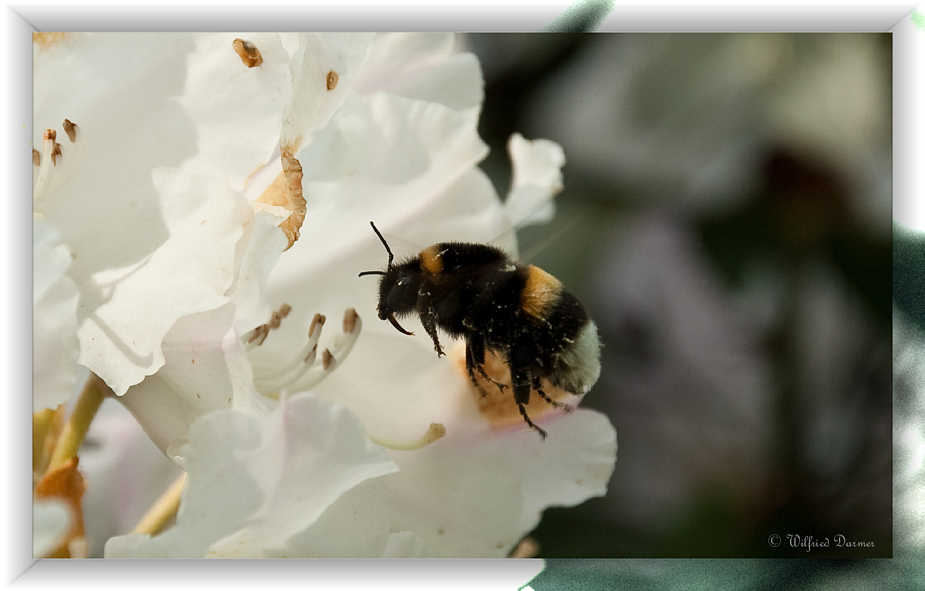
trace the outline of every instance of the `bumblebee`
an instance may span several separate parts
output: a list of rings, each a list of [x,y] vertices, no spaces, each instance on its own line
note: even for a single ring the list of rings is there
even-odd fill
[[[396,317],[417,314],[439,357],[444,355],[437,328],[451,337],[465,339],[465,365],[470,380],[485,395],[485,391],[477,379],[477,374],[503,391],[509,385],[523,420],[545,440],[547,433],[532,421],[525,408],[532,391],[553,406],[569,411],[573,408],[554,400],[543,391],[546,384],[578,396],[585,395],[600,375],[600,345],[596,326],[578,299],[566,290],[556,278],[535,266],[517,263],[500,249],[486,244],[453,242],[440,243],[427,247],[417,255],[395,264],[393,253],[374,223],[369,222],[389,255],[386,270],[366,271],[358,275],[380,275],[378,313],[379,319],[389,321],[401,334],[414,335],[400,325]],[[510,368],[511,384],[501,384],[489,377],[483,367],[489,351],[503,360]]]

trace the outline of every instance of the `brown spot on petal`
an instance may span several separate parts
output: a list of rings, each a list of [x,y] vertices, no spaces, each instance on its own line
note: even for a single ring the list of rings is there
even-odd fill
[[[335,71],[331,70],[327,75],[326,80],[326,87],[328,91],[333,90],[336,86],[339,79],[339,75]]]
[[[46,48],[62,43],[67,38],[68,34],[66,33],[53,33],[44,32],[40,33],[33,33],[33,42],[41,47]]]
[[[233,42],[233,46],[236,52],[239,56],[244,64],[249,68],[257,67],[263,63],[263,59],[259,50],[252,42],[237,38]]]
[[[77,468],[79,458],[75,456],[60,466],[48,472],[37,484],[34,491],[37,498],[44,499],[56,499],[64,502],[70,514],[71,522],[71,528],[68,532],[62,545],[49,557],[65,558],[71,556],[69,546],[85,537],[82,509],[82,497],[86,489],[85,483],[82,475]]]
[[[514,399],[510,384],[510,372],[506,363],[498,356],[490,352],[486,354],[485,372],[493,380],[506,386],[503,391],[497,386],[477,374],[477,380],[481,389],[472,384],[465,367],[465,345],[463,343],[449,351],[454,367],[466,382],[469,394],[476,403],[479,414],[488,421],[491,427],[497,429],[526,426]],[[545,401],[534,391],[531,395],[529,403],[525,405],[528,415],[534,420],[556,410],[552,405]],[[566,403],[575,397],[570,393],[552,386],[544,380],[542,390],[554,401]]]

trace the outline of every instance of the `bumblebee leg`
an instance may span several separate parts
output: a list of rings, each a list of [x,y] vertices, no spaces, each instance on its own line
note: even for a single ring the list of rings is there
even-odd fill
[[[432,308],[421,312],[420,317],[423,326],[428,335],[432,338],[438,357],[444,356],[445,354],[440,344],[437,332],[436,315]]]
[[[512,382],[512,387],[514,394],[514,399],[522,416],[527,424],[534,430],[540,434],[544,441],[547,437],[547,433],[533,422],[527,414],[525,406],[529,401],[530,393],[532,389],[532,382],[528,371],[511,368]]]
[[[485,351],[484,350],[484,343],[478,338],[470,335],[466,340],[466,369],[471,382],[480,392],[482,397],[486,396],[489,394],[482,385],[476,378],[476,369],[484,376],[484,370],[480,367],[484,362]]]
[[[502,392],[507,385],[499,382],[490,377],[484,370],[485,355],[486,355],[484,340],[472,335],[468,335],[466,341],[466,365],[469,377],[473,383],[482,391],[483,395],[487,393],[476,378],[476,372],[488,382],[494,385]]]
[[[564,410],[567,413],[571,413],[575,408],[574,406],[551,399],[541,388],[541,382],[538,377],[534,377],[533,382],[533,388],[542,399],[554,407]]]

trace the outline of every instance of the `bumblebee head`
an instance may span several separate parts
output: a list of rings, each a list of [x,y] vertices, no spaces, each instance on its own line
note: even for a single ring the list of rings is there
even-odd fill
[[[377,270],[360,272],[358,276],[371,275],[381,275],[380,286],[380,297],[378,307],[378,315],[381,320],[387,320],[400,332],[407,335],[413,335],[413,333],[406,330],[398,323],[394,315],[412,311],[417,297],[417,286],[410,273],[411,267],[405,265],[393,266],[394,256],[384,238],[371,220],[370,224],[385,248],[388,255],[387,267],[385,271]]]

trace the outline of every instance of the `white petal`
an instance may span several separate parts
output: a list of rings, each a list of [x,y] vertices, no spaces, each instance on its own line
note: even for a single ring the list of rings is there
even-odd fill
[[[59,243],[57,234],[50,225],[40,220],[33,220],[34,249],[33,257],[33,412],[48,408],[54,408],[67,401],[75,387],[78,371],[77,359],[79,350],[76,328],[77,288],[69,277],[64,274],[71,261],[71,256],[66,247]]]
[[[557,143],[542,139],[529,141],[519,134],[514,133],[509,139],[508,150],[513,165],[512,188],[505,203],[505,210],[518,227],[538,223],[550,222],[555,213],[555,205],[552,199],[563,189],[563,180],[561,170],[565,163],[564,151]]]
[[[240,336],[267,321],[274,310],[266,297],[266,284],[270,272],[289,242],[278,226],[280,220],[270,213],[258,212],[254,217],[252,224],[248,224],[239,243],[239,249],[244,249],[238,257],[241,262],[237,265],[234,282],[226,294],[234,301],[236,308],[235,327]]]
[[[198,152],[183,163],[182,167],[202,173],[210,173],[225,179],[234,190],[241,190],[249,176],[259,167],[268,163],[277,148],[281,124],[282,106],[290,100],[291,75],[289,69],[289,56],[283,48],[278,35],[265,33],[235,34],[221,34],[195,35],[195,49],[188,54],[186,60],[187,82],[177,100],[188,114],[196,133]],[[249,69],[242,61],[233,47],[235,38],[241,38],[254,44],[262,55],[263,64]]]
[[[444,33],[380,33],[375,38],[367,60],[363,67],[356,89],[359,93],[367,94],[377,91],[385,91],[398,96],[438,103],[458,111],[471,111],[476,118],[484,97],[481,69],[477,57],[468,53],[455,53],[456,35]]]
[[[177,320],[163,339],[163,349],[166,363],[161,370],[129,389],[119,400],[135,417],[155,444],[163,451],[173,450],[187,438],[191,425],[205,413],[231,408],[236,389],[243,387],[235,383],[227,361],[233,349],[241,347],[231,329],[235,309],[230,303],[214,310],[186,316]],[[248,380],[249,376],[237,374],[239,379]]]
[[[82,294],[79,313],[82,322],[78,331],[82,346],[80,362],[99,375],[119,395],[159,369],[165,363],[160,344],[167,331],[183,316],[217,308],[228,300],[224,295],[233,278],[235,247],[242,234],[242,225],[253,212],[243,201],[235,198],[224,184],[211,177],[196,175],[176,169],[158,169],[153,176],[161,198],[162,217],[170,232],[168,240],[143,262],[124,268],[98,273],[91,278],[75,277]]]
[[[292,89],[291,102],[285,109],[280,144],[295,153],[320,129],[328,122],[349,94],[368,51],[373,35],[357,33],[334,33],[320,34],[307,33],[299,35],[300,47],[291,60]]]
[[[56,500],[40,500],[36,499],[33,503],[33,558],[41,558],[47,556],[53,551],[64,541],[64,537],[70,526],[69,512],[65,504]]]
[[[201,416],[210,411],[231,408],[258,414],[266,412],[269,402],[253,389],[253,373],[238,336],[265,322],[272,312],[264,294],[267,275],[286,244],[286,239],[276,225],[275,216],[257,213],[245,226],[244,233],[239,241],[234,282],[227,292],[232,301],[210,311],[188,315],[177,320],[165,336],[161,346],[165,356],[165,364],[157,373],[132,388],[120,399],[132,412],[161,450],[172,454],[186,438],[189,427]]]
[[[345,493],[324,511],[312,525],[291,537],[287,543],[287,555],[297,557],[369,558],[382,556],[390,537],[390,516],[385,487],[377,477],[365,481]]]
[[[175,526],[158,537],[128,536],[110,539],[106,547],[106,556],[134,557],[273,556],[293,555],[289,542],[317,522],[324,512],[346,493],[364,481],[392,472],[396,468],[382,450],[371,443],[357,419],[341,406],[307,395],[282,400],[274,412],[259,419],[236,411],[222,411],[205,416],[193,426],[185,455],[189,478]],[[355,493],[361,498],[376,490],[368,488]],[[361,546],[369,541],[356,542]]]
[[[480,414],[467,382],[449,356],[438,360],[423,331],[412,337],[397,334],[365,332],[350,357],[352,372],[336,372],[313,391],[344,401],[376,436],[400,440],[421,436],[432,421],[445,425],[446,437],[419,451],[390,453],[401,471],[383,478],[392,499],[393,530],[410,530],[419,536],[438,557],[503,557],[537,525],[541,511],[550,506],[571,506],[604,493],[615,463],[616,435],[605,415],[581,408],[570,414],[553,413],[536,420],[550,435],[545,441],[521,424],[495,431]]]
[[[516,471],[520,474],[524,492],[524,512],[520,528],[525,534],[535,528],[545,508],[553,506],[574,506],[590,498],[604,496],[615,465],[617,449],[616,432],[606,416],[596,411],[580,408],[574,412],[546,423],[550,436],[541,443],[539,455],[535,446],[521,438],[511,438],[510,445],[504,445],[505,453]]]

